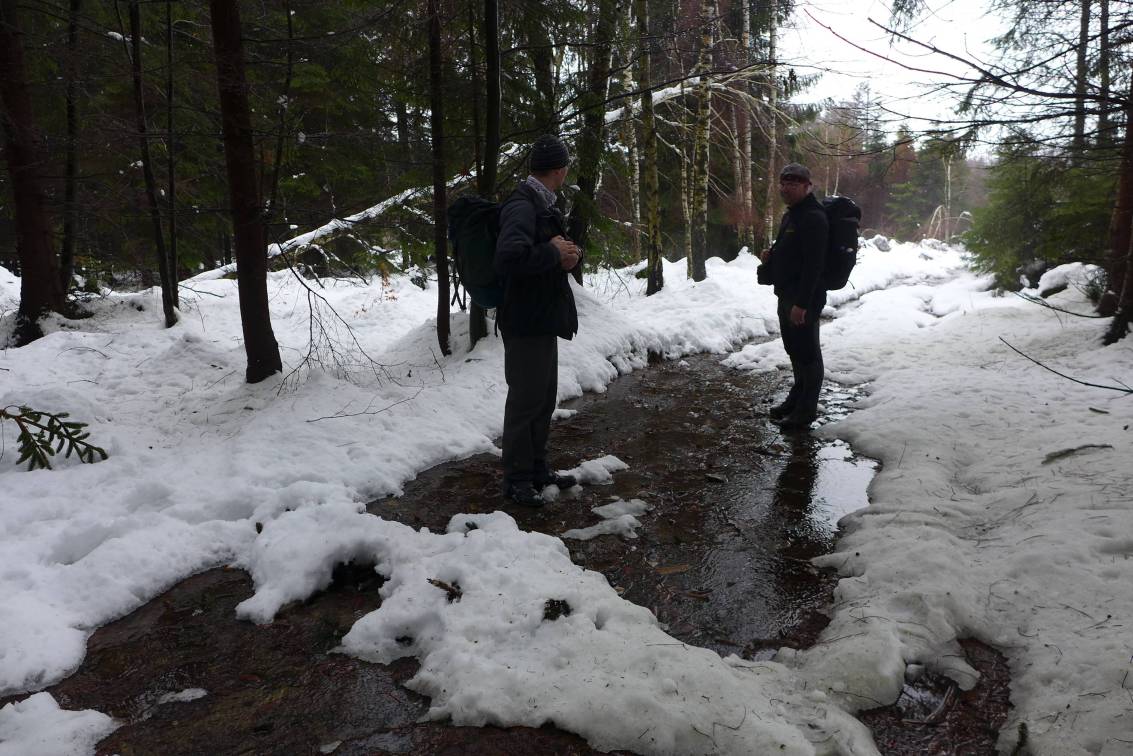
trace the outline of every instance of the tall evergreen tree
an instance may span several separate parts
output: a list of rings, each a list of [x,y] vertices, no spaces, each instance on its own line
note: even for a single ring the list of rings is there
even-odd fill
[[[248,102],[240,19],[238,4],[227,0],[210,0],[210,12],[215,51],[218,87],[235,247],[241,320],[247,362],[246,382],[256,383],[283,369],[270,319],[266,281],[267,263],[263,211],[258,186],[252,127]]]

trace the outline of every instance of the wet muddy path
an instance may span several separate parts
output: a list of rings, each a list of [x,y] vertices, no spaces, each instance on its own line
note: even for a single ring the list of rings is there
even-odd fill
[[[496,457],[482,455],[432,468],[407,485],[403,495],[371,502],[370,512],[411,525],[442,530],[453,514],[506,509],[524,529],[558,534],[600,522],[591,509],[615,498],[643,500],[650,505],[634,540],[607,535],[586,541],[565,540],[576,563],[601,572],[626,599],[650,608],[675,638],[727,654],[766,659],[781,646],[808,647],[825,625],[835,576],[815,570],[807,560],[832,548],[839,516],[867,504],[866,489],[875,465],[854,457],[846,445],[783,435],[765,418],[766,400],[782,390],[779,376],[742,374],[719,366],[719,357],[701,356],[658,364],[615,381],[606,394],[581,398],[563,406],[577,412],[554,423],[552,441],[558,468],[612,453],[628,465],[608,486],[589,486],[540,510],[506,507],[500,497]],[[552,728],[465,728],[418,722],[429,702],[399,685],[416,672],[413,659],[377,666],[332,652],[356,620],[379,606],[380,577],[366,566],[345,565],[336,571],[335,585],[300,605],[288,607],[268,626],[236,621],[233,607],[252,593],[250,578],[242,571],[215,569],[191,578],[92,636],[83,667],[50,690],[64,708],[95,708],[119,719],[124,725],[99,745],[99,754],[583,754],[594,753],[581,738]],[[919,725],[900,705],[877,711],[872,724],[884,753],[950,753],[949,749],[924,751],[923,728],[936,738],[949,720],[934,713],[947,694],[947,681],[929,679],[908,690],[910,698],[931,709]],[[960,729],[984,732],[979,742],[968,737],[964,753],[993,753],[995,724],[983,723],[980,714],[962,719]],[[852,393],[834,386],[823,398],[829,413],[844,412]]]

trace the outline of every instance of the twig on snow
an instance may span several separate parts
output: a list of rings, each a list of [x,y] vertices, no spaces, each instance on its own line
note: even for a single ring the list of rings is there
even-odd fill
[[[1133,394],[1133,388],[1126,386],[1118,387],[1092,383],[1080,380],[1064,374],[1054,369],[1031,357],[1018,349],[1001,337],[998,338],[1002,342],[1018,354],[1039,366],[1063,378],[1082,385],[1099,388],[1113,390],[1129,394]]]

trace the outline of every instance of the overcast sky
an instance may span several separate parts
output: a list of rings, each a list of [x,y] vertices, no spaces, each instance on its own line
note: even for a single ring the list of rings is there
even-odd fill
[[[789,26],[782,29],[781,46],[783,57],[797,67],[800,73],[811,72],[810,65],[819,69],[835,69],[839,73],[824,73],[819,83],[801,97],[806,100],[848,100],[860,83],[868,82],[875,97],[881,99],[890,110],[912,116],[946,118],[952,115],[952,103],[946,98],[927,94],[931,85],[944,80],[944,76],[907,71],[895,62],[889,62],[855,48],[850,42],[892,60],[935,71],[961,71],[961,67],[939,56],[930,55],[905,43],[891,45],[887,34],[868,20],[889,25],[890,3],[879,0],[799,0]],[[926,0],[928,9],[908,32],[913,37],[954,53],[987,59],[992,57],[987,40],[1002,32],[1003,23],[986,15],[987,0]],[[822,25],[830,27],[849,42],[840,39]],[[916,130],[917,121],[909,124]]]

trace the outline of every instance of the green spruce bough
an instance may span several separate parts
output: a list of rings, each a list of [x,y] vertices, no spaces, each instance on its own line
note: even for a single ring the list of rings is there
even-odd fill
[[[50,459],[66,447],[65,458],[75,453],[81,462],[90,463],[107,459],[107,451],[88,442],[89,432],[84,431],[86,423],[67,420],[68,413],[55,414],[31,409],[31,407],[11,405],[0,410],[0,420],[12,420],[19,429],[18,442],[20,455],[16,465],[28,462],[28,471],[39,468],[51,469]]]

